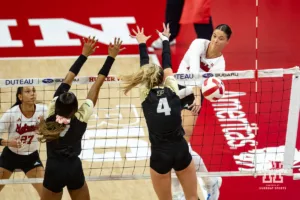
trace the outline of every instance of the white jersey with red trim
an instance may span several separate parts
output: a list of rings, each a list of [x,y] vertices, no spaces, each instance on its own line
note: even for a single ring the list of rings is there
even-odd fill
[[[20,148],[7,147],[16,154],[24,155],[28,155],[32,153],[37,150],[39,146],[38,137],[36,133],[37,125],[39,123],[41,116],[47,116],[47,106],[40,104],[36,104],[35,114],[30,118],[26,118],[23,114],[21,110],[19,105],[15,106],[8,110],[4,113],[0,120],[0,139],[2,134],[8,132],[8,138],[2,138],[5,139],[11,140],[19,138],[24,145]]]
[[[182,61],[181,62],[177,73],[191,73],[196,74],[202,72],[208,72],[225,71],[225,61],[223,55],[219,57],[210,59],[206,58],[207,49],[208,49],[210,42],[209,40],[203,39],[195,39],[191,44]]]

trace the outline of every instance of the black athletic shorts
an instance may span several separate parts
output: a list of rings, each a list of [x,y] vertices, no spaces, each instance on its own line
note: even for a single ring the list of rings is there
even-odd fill
[[[151,148],[150,167],[158,173],[160,174],[164,174],[168,173],[172,168],[176,171],[180,171],[184,169],[189,166],[192,160],[192,157],[189,151],[189,148],[187,143],[185,139],[183,137],[182,140],[178,142],[174,143],[166,143],[159,145],[151,146]]]
[[[195,97],[193,93],[185,97],[180,100],[181,102],[182,111],[184,109],[188,110],[192,110],[192,108],[188,108],[192,103],[193,105],[193,103],[195,99]],[[181,90],[185,88],[187,87],[180,85],[178,85],[180,91]],[[203,103],[204,97],[201,92],[201,106]]]
[[[43,167],[43,165],[40,159],[38,151],[36,151],[28,155],[20,155],[13,152],[7,147],[5,147],[2,152],[0,158],[0,167],[1,167],[12,172],[13,172],[17,169],[21,169],[25,174],[29,171],[37,167]]]
[[[79,189],[84,185],[85,181],[81,160],[77,157],[75,158],[70,158],[60,159],[48,158],[46,165],[45,175],[43,184],[45,188],[53,192],[58,193],[62,192],[63,188],[67,185],[68,190],[75,190]]]

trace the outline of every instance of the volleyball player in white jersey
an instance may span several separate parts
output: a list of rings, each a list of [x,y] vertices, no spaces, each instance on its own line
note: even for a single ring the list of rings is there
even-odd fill
[[[5,146],[0,157],[0,179],[9,179],[15,169],[21,169],[25,173],[28,178],[43,178],[44,174],[44,169],[38,153],[39,144],[36,132],[39,121],[41,117],[46,115],[47,107],[41,104],[36,104],[36,89],[32,86],[27,86],[23,87],[18,87],[16,95],[16,102],[11,109],[7,110],[1,118],[0,123],[0,137],[3,133],[8,132],[8,136],[7,139],[0,139],[1,146]],[[41,197],[42,184],[37,184],[32,184]],[[0,185],[0,191],[3,189],[4,185]]]
[[[208,72],[225,71],[225,61],[222,52],[228,43],[232,33],[231,28],[225,24],[220,24],[215,28],[210,41],[205,39],[195,39],[191,44],[182,61],[181,62],[177,73],[191,73],[196,74],[202,72]],[[179,85],[179,94],[181,99],[183,124],[183,127],[186,133],[185,139],[189,142],[193,132],[200,111],[203,98],[200,87],[187,87]],[[221,178],[203,177],[208,196],[207,200],[217,200],[219,196],[219,189],[222,180]],[[207,172],[206,167],[200,155],[192,150],[190,143],[189,144],[190,150],[198,172]],[[173,190],[178,193],[177,196],[183,196],[180,188],[178,180],[174,179],[173,182]]]

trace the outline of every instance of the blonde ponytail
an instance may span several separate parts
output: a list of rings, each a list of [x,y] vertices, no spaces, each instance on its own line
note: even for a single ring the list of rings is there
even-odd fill
[[[119,76],[121,77],[119,78],[123,81],[124,85],[124,86],[120,87],[124,90],[124,92],[126,95],[131,89],[140,84],[144,84],[148,89],[150,89],[163,83],[163,70],[160,66],[153,64],[148,64],[143,66],[138,70],[138,71],[130,75]]]

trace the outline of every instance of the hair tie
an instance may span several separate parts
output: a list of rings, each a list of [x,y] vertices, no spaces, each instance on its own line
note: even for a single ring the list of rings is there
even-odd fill
[[[59,115],[56,115],[56,122],[60,124],[65,124],[65,125],[69,124],[71,120]]]

